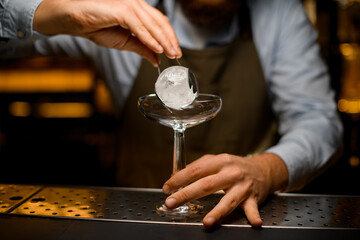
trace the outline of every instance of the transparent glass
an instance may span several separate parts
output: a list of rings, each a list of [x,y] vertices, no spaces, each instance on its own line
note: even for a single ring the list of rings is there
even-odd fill
[[[164,126],[171,127],[174,131],[174,143],[173,166],[173,174],[186,167],[186,162],[184,153],[185,151],[185,137],[184,133],[187,128],[192,127],[214,118],[220,110],[223,102],[219,96],[208,94],[200,94],[194,102],[185,108],[180,110],[176,110],[168,108],[161,102],[155,94],[149,94],[139,98],[138,103],[138,110],[147,118],[156,121]],[[169,215],[173,217],[186,217],[195,215],[203,209],[199,202],[195,201],[171,210],[165,206],[164,202],[158,203],[156,207],[159,214]]]

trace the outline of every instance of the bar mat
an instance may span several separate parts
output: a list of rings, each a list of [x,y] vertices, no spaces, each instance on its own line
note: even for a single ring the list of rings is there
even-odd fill
[[[107,221],[126,221],[145,222],[168,223],[178,222],[192,224],[201,224],[203,218],[219,201],[223,195],[216,193],[198,200],[204,207],[203,211],[196,215],[189,217],[177,218],[156,213],[155,206],[157,202],[165,200],[166,196],[158,189],[95,188],[51,187],[46,187],[10,212],[9,214],[53,217],[93,219]],[[263,226],[280,227],[311,228],[331,228],[360,229],[360,197],[318,195],[278,194],[269,198],[269,200],[260,206],[260,214],[263,221]],[[237,209],[223,220],[223,225],[242,226],[250,226],[241,209]]]
[[[18,205],[25,201],[29,197],[37,192],[42,188],[38,186],[20,185],[12,185],[0,184],[0,213],[5,213],[9,212]]]

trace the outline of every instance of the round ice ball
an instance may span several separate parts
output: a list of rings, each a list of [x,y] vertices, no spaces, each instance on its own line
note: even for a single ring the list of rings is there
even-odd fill
[[[185,67],[181,66],[171,66],[162,71],[157,80],[155,84],[155,91],[160,100],[168,107],[174,109],[179,110],[191,104],[195,100],[199,93],[193,90],[194,86],[189,82],[189,69]]]

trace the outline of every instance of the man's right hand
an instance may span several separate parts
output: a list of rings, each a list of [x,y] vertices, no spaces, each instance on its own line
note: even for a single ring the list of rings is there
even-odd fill
[[[40,33],[49,35],[62,34],[68,34],[87,38],[102,46],[122,50],[126,50],[135,52],[148,60],[155,66],[156,62],[153,52],[158,53],[164,53],[170,58],[181,57],[182,54],[179,45],[178,40],[168,18],[155,8],[147,4],[145,0],[44,0],[37,9],[34,16],[33,25],[33,29]]]

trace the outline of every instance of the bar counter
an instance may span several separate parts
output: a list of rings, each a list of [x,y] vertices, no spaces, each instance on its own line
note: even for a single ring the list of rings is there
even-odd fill
[[[287,194],[283,193],[270,196],[268,200],[260,206],[260,213],[263,220],[263,227],[256,229],[251,227],[241,209],[237,209],[222,221],[222,225],[213,229],[205,229],[202,224],[202,219],[216,204],[223,197],[221,193],[212,194],[199,200],[205,209],[198,216],[180,219],[158,214],[155,209],[155,203],[167,198],[160,189],[60,186],[13,185],[5,184],[0,184],[0,239],[4,240],[11,239],[343,239],[360,239],[360,196],[317,195],[301,194]]]

